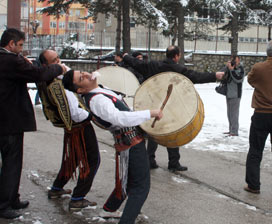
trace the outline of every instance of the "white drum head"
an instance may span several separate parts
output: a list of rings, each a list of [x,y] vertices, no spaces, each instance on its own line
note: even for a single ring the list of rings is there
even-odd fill
[[[97,78],[98,82],[98,84],[101,84],[107,88],[124,93],[126,96],[124,99],[128,106],[132,108],[133,104],[133,100],[135,93],[137,89],[140,85],[137,79],[133,73],[126,69],[118,66],[109,66],[101,68],[97,71],[102,75]]]
[[[135,95],[134,102],[134,110],[156,109],[160,108],[163,102],[166,97],[169,84],[173,84],[173,89],[168,101],[165,106],[163,112],[163,118],[159,121],[157,121],[154,128],[151,128],[151,125],[154,119],[154,118],[140,125],[143,130],[152,135],[156,135],[157,136],[169,134],[177,131],[184,127],[194,118],[198,108],[198,96],[193,84],[188,78],[178,73],[172,72],[163,72],[151,77],[143,83],[138,89]]]

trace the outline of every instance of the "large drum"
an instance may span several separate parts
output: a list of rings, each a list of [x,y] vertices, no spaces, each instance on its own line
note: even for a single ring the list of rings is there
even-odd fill
[[[204,121],[204,107],[202,101],[194,87],[193,83],[186,77],[178,73],[172,72],[163,72],[151,77],[140,86],[136,92],[134,100],[134,110],[156,109],[160,108],[163,102],[166,97],[169,84],[173,85],[172,92],[163,110],[163,118],[155,123],[154,129],[151,126],[154,120],[152,119],[144,123],[139,126],[158,143],[164,146],[171,148],[181,146],[193,140],[197,135],[201,129]]]
[[[115,66],[109,66],[101,68],[97,71],[102,75],[97,78],[98,82],[98,84],[101,84],[107,88],[124,93],[126,96],[124,99],[128,106],[132,108],[133,106],[133,100],[135,93],[137,89],[140,85],[138,80],[133,73],[126,69],[121,67]]]

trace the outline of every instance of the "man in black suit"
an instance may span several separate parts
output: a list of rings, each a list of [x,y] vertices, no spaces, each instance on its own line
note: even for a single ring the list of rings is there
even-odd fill
[[[23,154],[23,144],[24,132],[36,130],[36,123],[32,103],[27,88],[27,83],[44,81],[48,81],[61,74],[66,70],[64,66],[59,64],[52,65],[40,68],[35,66],[28,60],[21,55],[25,38],[25,34],[17,29],[9,28],[3,32],[0,43],[0,122],[1,126],[0,133],[0,150],[2,158],[2,164],[0,176],[0,218],[13,219],[21,215],[15,210],[25,208],[29,205],[29,202],[20,200],[19,188],[22,168]]]
[[[187,69],[185,66],[178,64],[181,57],[180,49],[176,46],[169,46],[166,50],[166,59],[162,61],[153,61],[147,62],[125,54],[123,58],[123,62],[131,67],[141,74],[143,75],[144,80],[145,80],[157,74],[162,72],[166,72],[170,71],[175,72],[182,74],[188,78],[194,83],[203,83],[214,82],[217,80],[221,80],[225,72],[211,72],[213,73],[205,72],[199,72],[192,70]],[[179,147],[174,148],[167,148],[169,161],[168,162],[168,169],[173,172],[178,171],[185,171],[188,169],[186,166],[182,166],[179,161],[180,159]],[[153,169],[158,168],[155,158],[155,153],[157,149],[158,145],[155,141],[149,138],[147,148],[148,153],[150,162],[150,168]]]

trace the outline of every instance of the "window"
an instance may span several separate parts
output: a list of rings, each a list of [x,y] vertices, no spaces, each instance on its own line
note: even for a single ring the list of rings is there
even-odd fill
[[[81,29],[84,29],[85,27],[85,23],[80,22],[76,23],[78,24],[77,27]]]
[[[73,16],[73,9],[70,9],[69,11],[69,15],[72,16]]]
[[[69,22],[68,26],[70,30],[71,29],[75,29],[76,27],[76,23],[74,22]]]
[[[50,28],[56,28],[57,26],[56,27],[56,23],[57,22],[54,21],[50,22]]]
[[[79,17],[80,15],[80,10],[78,9],[75,10],[75,15]]]
[[[64,29],[65,27],[65,22],[59,22],[59,27],[60,29]]]
[[[112,22],[111,20],[111,16],[110,14],[109,17],[107,17],[105,22],[106,24],[105,23],[106,27],[110,27]]]
[[[212,41],[216,39],[215,38],[214,36],[208,36],[207,39],[208,41]]]
[[[87,27],[88,27],[89,30],[92,30],[93,28],[93,24],[92,23],[88,23]]]
[[[7,22],[7,16],[2,14],[0,16],[0,28],[3,29],[4,29],[5,26]]]
[[[131,28],[135,28],[135,24],[136,26],[135,21],[135,17],[130,17],[130,26]]]

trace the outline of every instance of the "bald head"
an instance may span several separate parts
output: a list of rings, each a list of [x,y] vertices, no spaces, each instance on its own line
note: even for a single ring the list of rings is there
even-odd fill
[[[172,46],[169,46],[166,50],[166,57],[170,59],[174,59],[175,57],[180,55],[180,51],[178,47],[176,46],[170,45]]]
[[[58,64],[60,61],[58,54],[57,55],[56,51],[52,50],[46,50],[44,51],[40,54],[39,59],[42,65],[45,65]]]

